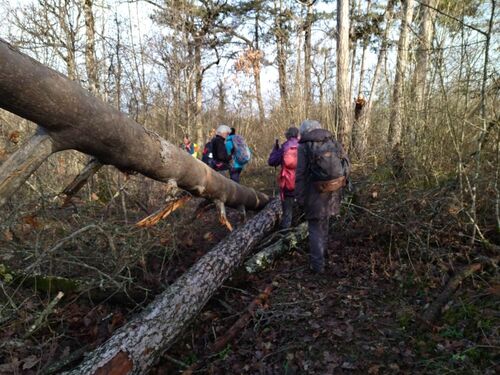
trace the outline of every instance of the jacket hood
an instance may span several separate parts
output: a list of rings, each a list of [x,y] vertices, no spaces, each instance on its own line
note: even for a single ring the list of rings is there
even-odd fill
[[[316,129],[309,132],[302,136],[299,142],[300,143],[304,143],[309,141],[316,142],[320,142],[325,140],[329,138],[333,138],[333,136],[331,132],[325,129]]]

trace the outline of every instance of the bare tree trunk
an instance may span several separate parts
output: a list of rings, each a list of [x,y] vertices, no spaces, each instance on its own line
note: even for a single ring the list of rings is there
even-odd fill
[[[366,59],[366,52],[369,42],[369,38],[367,38],[362,40],[362,44],[363,48],[362,47],[361,63],[360,70],[359,83],[357,92],[357,96],[358,96],[363,93],[362,92],[364,79],[366,71],[365,67]],[[367,0],[366,16],[367,15],[368,16],[370,12],[371,8],[371,0]]]
[[[408,54],[408,39],[409,26],[411,23],[413,16],[413,0],[404,0],[403,18],[401,24],[400,37],[399,37],[395,79],[392,100],[388,139],[389,145],[393,151],[397,149],[401,142],[402,138],[403,94],[404,83]]]
[[[305,117],[309,116],[312,100],[311,74],[312,68],[312,35],[313,13],[313,5],[316,0],[311,0],[306,3],[306,17],[304,27],[304,89]]]
[[[287,46],[287,41],[286,30],[284,29],[283,20],[284,15],[283,12],[283,0],[279,0],[279,7],[276,11],[275,30],[275,36],[277,51],[278,74],[278,78],[280,94],[281,104],[283,108],[288,109],[288,100],[287,77],[287,72],[286,68],[287,62],[286,50]]]
[[[352,129],[351,114],[351,108],[349,87],[349,70],[348,66],[349,58],[349,4],[348,0],[337,0],[337,76],[337,100],[338,126],[340,139],[347,151],[350,147]]]
[[[70,198],[77,194],[81,189],[92,177],[103,166],[96,158],[90,157],[87,163],[80,173],[73,179],[73,181],[61,192],[66,196],[65,201],[68,202]]]
[[[177,147],[167,142],[157,134],[146,129],[115,109],[91,95],[77,84],[16,50],[6,42],[0,40],[0,104],[2,108],[39,124],[48,132],[58,149],[74,149],[94,156],[105,164],[116,165],[119,169],[136,171],[154,179],[165,182],[171,179],[176,181],[180,187],[196,195],[219,200],[232,207],[245,207],[251,209],[262,208],[269,200],[268,196],[247,188],[224,177]],[[21,80],[24,85],[18,85]]]
[[[385,19],[386,25],[382,38],[378,57],[371,85],[370,92],[366,100],[366,105],[358,121],[353,125],[357,128],[353,133],[353,142],[357,155],[364,155],[368,142],[368,132],[371,121],[371,116],[373,104],[373,96],[378,84],[380,72],[386,55],[389,42],[389,33],[393,18],[394,2],[396,0],[389,0],[385,12]]]
[[[260,71],[261,69],[261,63],[260,59],[256,59],[256,60],[252,62],[252,66],[255,84],[257,104],[258,104],[259,116],[259,122],[261,127],[264,126],[265,120],[265,110],[262,96]],[[260,38],[259,33],[259,12],[257,11],[255,16],[254,33],[255,48],[256,52],[260,52],[259,41]]]
[[[195,73],[195,106],[194,113],[195,121],[194,121],[196,132],[196,141],[200,146],[203,142],[203,130],[201,118],[202,111],[203,95],[202,91],[203,85],[203,70],[201,64],[201,40],[197,40],[195,48],[195,67],[194,65]]]
[[[95,53],[95,29],[93,11],[93,0],[83,0],[83,6],[85,18],[86,33],[85,56],[86,67],[89,87],[91,92],[95,95],[99,95],[99,85],[98,70],[97,61]]]
[[[83,362],[75,369],[64,374],[108,374],[111,369],[115,375],[124,374],[144,374],[173,343],[183,329],[201,310],[215,292],[242,262],[245,257],[264,236],[273,229],[281,215],[281,205],[279,200],[274,200],[265,209],[250,220],[241,228],[235,231],[204,256],[172,285],[162,293],[137,316],[114,333],[108,341],[86,356]]]
[[[56,150],[50,137],[43,129],[39,128],[34,135],[4,162],[0,166],[0,207],[6,203],[9,197],[13,195],[36,169]]]
[[[424,109],[423,102],[426,90],[426,77],[428,69],[428,63],[434,29],[433,27],[434,11],[429,7],[435,7],[437,0],[423,0],[423,5],[421,6],[422,18],[419,34],[418,48],[416,52],[416,58],[415,69],[413,77],[413,94],[412,96],[417,114]]]

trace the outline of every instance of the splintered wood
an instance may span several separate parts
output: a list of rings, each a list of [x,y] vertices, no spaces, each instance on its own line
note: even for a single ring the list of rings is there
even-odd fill
[[[136,223],[135,225],[139,227],[148,227],[152,226],[156,224],[161,220],[166,218],[173,212],[187,203],[191,199],[191,195],[185,195],[178,197],[174,198],[162,209],[150,215]]]

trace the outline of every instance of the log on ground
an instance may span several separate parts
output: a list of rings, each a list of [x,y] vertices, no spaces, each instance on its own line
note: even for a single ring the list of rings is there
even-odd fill
[[[271,266],[275,260],[292,250],[297,248],[299,243],[305,240],[308,236],[308,226],[306,221],[282,235],[277,241],[261,250],[252,256],[249,260],[245,262],[245,268],[248,273],[256,273],[265,269]]]
[[[159,358],[175,341],[178,336],[189,323],[200,311],[214,293],[242,262],[244,258],[259,241],[274,228],[281,215],[281,203],[275,199],[264,209],[240,228],[236,230],[204,256],[164,292],[157,296],[153,302],[142,312],[121,328],[105,343],[87,356],[79,366],[65,374],[104,374],[113,368],[113,374],[145,374]]]

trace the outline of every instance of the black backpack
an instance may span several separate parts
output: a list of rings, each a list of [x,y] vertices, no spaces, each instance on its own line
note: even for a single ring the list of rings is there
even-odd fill
[[[340,143],[331,138],[328,138],[323,141],[309,142],[309,155],[311,178],[312,181],[328,181],[336,179],[343,176],[348,178],[350,171],[350,165],[349,160]]]

